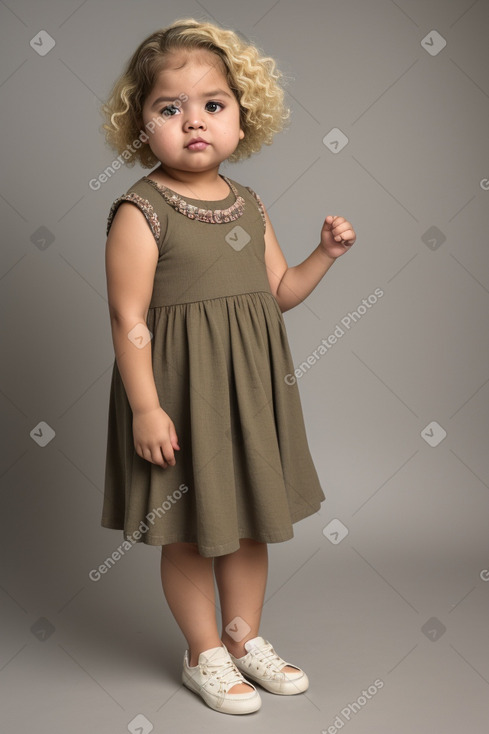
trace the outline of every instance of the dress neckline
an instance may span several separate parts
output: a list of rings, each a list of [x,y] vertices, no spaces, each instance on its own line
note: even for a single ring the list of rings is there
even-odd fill
[[[226,182],[229,188],[226,196],[221,199],[215,200],[210,200],[192,197],[184,196],[169,187],[146,176],[142,178],[161,191],[169,192],[171,196],[176,196],[185,201],[196,202],[204,202],[207,204],[221,204],[229,199],[233,192],[233,187],[227,177],[222,174],[217,175]]]
[[[226,176],[219,174],[222,179],[228,184],[230,190],[228,194],[224,199],[218,200],[212,200],[196,199],[192,198],[186,199],[173,190],[145,176],[142,179],[146,181],[161,194],[169,205],[173,207],[176,211],[191,219],[196,219],[202,222],[217,224],[233,221],[237,219],[243,215],[245,207],[245,200],[239,193],[236,187]],[[226,208],[220,208],[223,204],[228,202],[234,195],[235,201]],[[214,208],[210,208],[211,203],[213,205],[221,205]]]

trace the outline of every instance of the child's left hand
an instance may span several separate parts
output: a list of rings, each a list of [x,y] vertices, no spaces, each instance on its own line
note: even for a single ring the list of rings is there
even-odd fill
[[[337,258],[343,254],[353,245],[356,240],[356,235],[352,226],[344,217],[328,215],[326,218],[321,231],[321,246],[330,257]]]

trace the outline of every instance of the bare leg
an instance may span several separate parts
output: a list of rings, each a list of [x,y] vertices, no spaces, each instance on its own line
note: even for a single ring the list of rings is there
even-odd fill
[[[196,543],[173,543],[162,546],[161,563],[161,577],[164,594],[170,609],[187,641],[189,650],[189,666],[198,665],[198,657],[201,652],[221,645],[217,626],[212,558],[205,558],[200,555]],[[252,688],[247,684],[241,683],[231,687],[228,692],[239,693],[248,693]]]
[[[240,549],[233,553],[214,558],[214,571],[220,597],[222,616],[222,640],[231,654],[238,658],[246,654],[244,643],[248,640],[258,636],[268,574],[268,551],[267,544],[247,538],[240,540]],[[225,627],[237,617],[240,617],[250,628],[249,632],[242,637],[240,633],[240,625],[244,626],[242,622],[237,622],[237,631],[233,637],[225,631]],[[295,668],[285,666],[283,672],[296,672]]]

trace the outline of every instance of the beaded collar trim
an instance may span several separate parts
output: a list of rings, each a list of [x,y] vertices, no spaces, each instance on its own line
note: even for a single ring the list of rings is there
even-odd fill
[[[196,219],[203,222],[212,223],[221,223],[233,221],[244,215],[245,201],[231,181],[226,176],[222,175],[223,178],[229,186],[236,198],[235,202],[231,206],[226,209],[210,209],[200,208],[189,203],[182,197],[165,186],[144,175],[144,179],[160,192],[168,203],[179,212],[191,219]]]

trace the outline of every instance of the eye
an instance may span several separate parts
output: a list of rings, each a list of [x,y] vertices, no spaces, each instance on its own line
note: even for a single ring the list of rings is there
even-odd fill
[[[206,103],[206,110],[210,112],[215,112],[219,110],[213,109],[208,109],[210,105],[211,106],[216,106],[222,109],[225,108],[223,107],[225,106],[220,103],[214,101],[210,101]]]
[[[165,116],[167,117],[174,116],[174,115],[178,110],[178,108],[174,105],[169,105],[165,107],[165,108],[161,110],[160,114]]]

